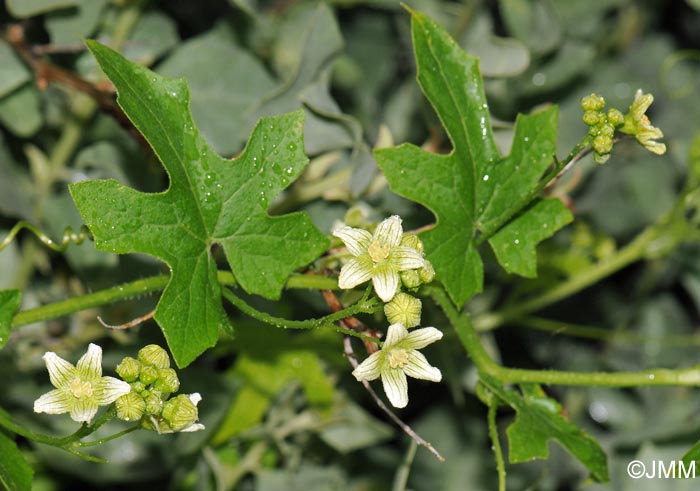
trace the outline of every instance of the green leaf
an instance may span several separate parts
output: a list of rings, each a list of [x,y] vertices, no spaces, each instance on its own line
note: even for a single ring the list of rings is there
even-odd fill
[[[521,385],[522,394],[506,389],[495,379],[480,373],[480,380],[500,399],[516,411],[516,419],[507,430],[509,445],[509,459],[511,463],[520,463],[548,457],[548,440],[555,439],[587,468],[596,481],[605,482],[609,480],[606,454],[595,439],[565,418],[557,401],[546,396],[538,385]]]
[[[411,144],[375,151],[375,156],[393,191],[430,209],[436,216],[436,226],[421,235],[427,254],[453,301],[461,305],[473,294],[481,290],[483,281],[483,265],[476,248],[479,233],[489,238],[532,200],[544,172],[552,162],[555,148],[558,111],[555,106],[531,115],[518,117],[511,152],[508,157],[500,158],[491,131],[489,113],[477,59],[463,51],[442,27],[423,14],[411,10],[413,40],[418,72],[417,77],[420,87],[436,111],[453,144],[453,151],[447,155],[430,154]],[[531,276],[536,269],[535,244],[544,238],[535,233],[519,256],[516,267],[510,253],[497,256],[499,260],[507,261],[512,271]],[[551,234],[564,224],[563,211],[553,217],[546,213],[535,214],[524,222],[540,230],[545,229]],[[512,229],[519,232],[521,225],[515,224]],[[553,205],[546,205],[547,211],[552,212]]]
[[[178,366],[185,366],[217,341],[218,327],[228,327],[216,275],[216,264],[209,250],[215,244],[221,245],[239,284],[248,292],[274,299],[279,297],[284,283],[291,272],[317,258],[328,246],[328,239],[316,229],[305,214],[299,213],[270,217],[266,210],[273,198],[301,173],[308,161],[303,152],[303,111],[262,119],[255,128],[243,153],[235,160],[224,160],[210,148],[193,124],[189,108],[189,92],[185,81],[168,79],[136,65],[99,43],[88,41],[89,48],[118,91],[118,103],[148,141],[168,172],[171,184],[165,192],[151,194],[138,192],[113,180],[84,182],[71,185],[70,190],[78,209],[94,235],[96,248],[116,253],[142,252],[160,258],[171,268],[172,276],[156,308],[155,318],[164,333]]]
[[[537,201],[518,217],[499,230],[489,241],[499,262],[506,271],[530,278],[536,277],[536,245],[543,240],[552,236],[555,231],[572,221],[573,216],[566,206],[557,198],[550,198]]]
[[[256,122],[251,117],[252,112],[261,104],[261,98],[276,85],[260,61],[241,48],[237,47],[231,40],[232,35],[224,24],[220,25],[203,35],[193,38],[182,44],[170,55],[166,61],[158,66],[158,72],[169,77],[182,76],[187,78],[191,92],[193,116],[199,128],[217,152],[230,155],[240,150],[244,143],[247,134]],[[200,55],[207,52],[207,56]]]
[[[21,294],[20,290],[14,289],[9,289],[7,290],[0,290],[0,350],[6,344],[10,334],[12,319],[20,306],[21,300]]]
[[[59,9],[75,6],[78,2],[78,0],[7,0],[7,9],[12,16],[20,18],[25,18]]]
[[[17,136],[25,138],[32,136],[40,129],[43,123],[43,114],[40,97],[36,87],[32,84],[27,84],[0,100],[0,122]]]
[[[65,10],[49,13],[46,17],[45,22],[46,28],[53,44],[61,45],[64,44],[70,45],[80,43],[83,38],[92,34],[96,30],[102,12],[108,2],[107,0],[77,0],[74,7]]]
[[[0,40],[0,66],[2,66],[2,70],[0,70],[0,98],[5,96],[25,83],[30,80],[30,72],[15,53],[14,49],[6,41]]]
[[[0,431],[0,455],[3,455],[0,459],[0,485],[4,490],[11,491],[31,491],[32,485],[33,470],[26,461],[14,441]]]
[[[700,441],[698,441],[682,456],[681,460],[686,466],[686,468],[694,462],[700,462]]]

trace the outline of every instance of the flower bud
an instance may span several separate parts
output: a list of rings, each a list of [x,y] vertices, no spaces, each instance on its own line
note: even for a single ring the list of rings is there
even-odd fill
[[[138,379],[141,367],[141,363],[137,360],[131,357],[126,357],[116,366],[116,372],[124,381],[129,382],[133,382]]]
[[[417,288],[421,283],[418,271],[416,270],[406,270],[399,273],[401,280],[403,284],[406,288]]]
[[[385,314],[390,324],[394,324],[398,323],[407,328],[418,326],[420,323],[422,304],[419,299],[405,293],[399,291],[389,303],[385,304],[384,309]]]
[[[153,366],[160,369],[170,368],[170,360],[166,351],[158,345],[150,344],[139,350],[138,355],[139,360],[144,364]]]
[[[177,374],[174,369],[170,368],[158,370],[158,377],[153,385],[155,389],[167,394],[174,393],[179,389],[180,383]]]
[[[144,365],[141,369],[139,376],[139,380],[146,385],[150,385],[156,381],[158,377],[158,370],[156,367],[149,365]]]
[[[142,382],[138,380],[135,381],[130,383],[132,392],[140,393],[144,391],[146,387],[146,385]]]
[[[607,113],[607,121],[615,127],[621,126],[624,122],[624,116],[618,109],[610,108]]]
[[[158,415],[161,414],[164,405],[163,400],[159,391],[153,391],[147,390],[141,393],[145,402],[145,412],[149,414],[154,414]]]
[[[173,431],[180,431],[194,424],[198,418],[198,412],[196,404],[188,395],[181,394],[165,402],[163,406],[163,410],[161,414],[163,418],[170,426]]]
[[[613,126],[609,124],[604,124],[599,126],[599,133],[597,134],[608,137],[613,137],[615,132],[615,130]]]
[[[402,237],[400,245],[412,248],[416,250],[423,255],[424,247],[422,242],[416,234],[408,233],[404,233]]]
[[[135,421],[140,420],[146,407],[146,404],[143,398],[138,394],[132,391],[123,396],[122,396],[115,401],[116,413],[117,417],[125,421]]]
[[[612,151],[613,145],[613,139],[609,136],[604,135],[600,135],[593,139],[592,146],[596,153],[604,155],[604,154],[608,154]]]
[[[581,106],[584,111],[599,111],[603,109],[605,105],[605,101],[603,97],[593,93],[589,95],[582,98],[581,102]]]
[[[585,124],[589,126],[593,126],[597,124],[599,122],[600,118],[600,113],[596,111],[585,111],[582,118]]]
[[[431,262],[425,259],[425,266],[418,269],[419,277],[422,283],[429,283],[433,281],[435,277],[435,271],[433,266]]]

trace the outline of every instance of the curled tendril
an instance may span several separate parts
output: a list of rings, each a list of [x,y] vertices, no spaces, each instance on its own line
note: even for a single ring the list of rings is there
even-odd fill
[[[16,223],[0,243],[0,251],[6,248],[15,238],[22,229],[28,230],[34,234],[40,242],[41,242],[47,247],[57,252],[64,252],[71,243],[78,245],[82,243],[87,238],[92,240],[92,234],[86,226],[81,226],[80,231],[76,232],[70,227],[66,227],[59,243],[49,237],[36,226],[26,221],[21,221]]]

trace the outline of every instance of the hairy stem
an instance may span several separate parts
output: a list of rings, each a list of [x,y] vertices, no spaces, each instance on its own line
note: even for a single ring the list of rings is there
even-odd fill
[[[432,297],[445,314],[456,331],[461,342],[479,370],[490,375],[504,383],[529,383],[582,386],[632,387],[637,386],[700,386],[700,368],[678,369],[677,370],[660,368],[633,372],[575,372],[551,370],[532,370],[504,367],[495,362],[486,351],[481,343],[479,336],[467,313],[458,311],[449,300],[444,290],[432,286],[422,289],[425,293]]]

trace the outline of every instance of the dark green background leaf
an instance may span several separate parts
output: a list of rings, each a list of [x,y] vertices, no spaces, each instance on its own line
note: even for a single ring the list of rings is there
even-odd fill
[[[17,447],[14,441],[7,437],[4,433],[0,432],[0,463],[0,483],[5,491],[31,491],[33,471]]]

